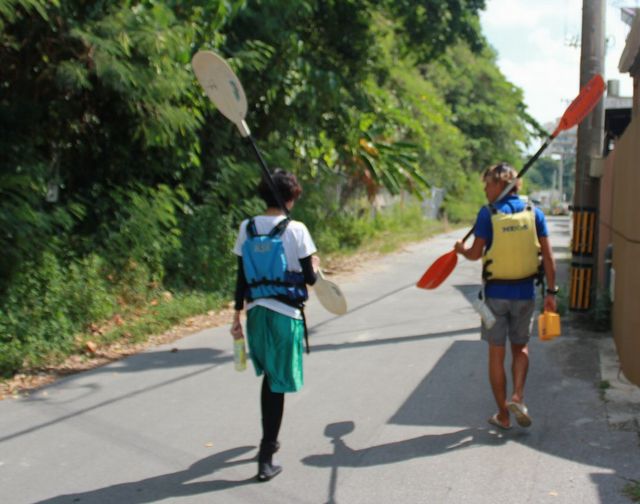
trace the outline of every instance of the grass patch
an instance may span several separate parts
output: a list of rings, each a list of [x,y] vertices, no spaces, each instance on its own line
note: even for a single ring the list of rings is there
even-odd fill
[[[383,218],[374,231],[371,238],[359,248],[352,252],[375,252],[383,254],[394,252],[406,244],[423,240],[442,232],[446,230],[443,222],[423,219],[409,219],[405,221],[397,220],[393,217],[388,219]]]
[[[329,239],[330,246],[325,248],[321,246],[326,240],[325,236],[320,236],[319,251],[321,257],[329,259],[329,262],[335,261],[339,262],[341,258],[347,258],[360,253],[385,254],[397,251],[405,245],[416,242],[421,241],[451,229],[448,223],[440,220],[429,219],[424,216],[419,204],[412,202],[405,204],[399,204],[380,212],[373,217],[364,218],[357,223],[359,239],[346,246],[334,247]],[[468,223],[459,223],[452,227],[460,227],[468,225]],[[338,236],[337,243],[349,242]]]
[[[78,339],[82,344],[90,340],[97,344],[109,344],[117,341],[124,340],[134,343],[145,341],[148,336],[163,332],[190,317],[222,308],[227,301],[219,295],[203,293],[182,293],[175,296],[165,293],[153,299],[144,308],[132,309],[112,319],[103,327],[89,333],[81,334]]]
[[[175,296],[166,291],[150,298],[148,303],[138,306],[125,306],[107,320],[89,325],[86,330],[75,334],[72,343],[65,347],[54,347],[40,352],[40,347],[23,347],[19,358],[22,362],[16,377],[32,376],[55,371],[60,366],[67,367],[69,357],[75,357],[81,361],[86,361],[117,343],[124,350],[134,345],[148,341],[149,336],[161,334],[191,317],[222,309],[228,301],[219,295],[206,293],[182,293]],[[0,379],[0,398],[3,391],[15,379],[9,375]],[[37,353],[36,357],[31,357]]]
[[[636,480],[632,480],[624,487],[623,491],[624,495],[628,497],[634,502],[640,502],[640,481]]]
[[[607,380],[602,380],[601,382],[600,380],[599,386],[598,386],[600,390],[606,390],[610,388],[610,382]]]

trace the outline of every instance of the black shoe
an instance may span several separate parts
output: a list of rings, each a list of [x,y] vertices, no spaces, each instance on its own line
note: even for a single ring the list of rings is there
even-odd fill
[[[260,462],[258,471],[257,480],[261,482],[265,482],[270,480],[282,472],[282,466],[276,463],[272,462]]]

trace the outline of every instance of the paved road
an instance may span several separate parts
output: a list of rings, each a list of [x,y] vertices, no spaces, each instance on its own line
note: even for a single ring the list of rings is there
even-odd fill
[[[228,327],[208,330],[101,368],[65,379],[24,399],[0,401],[0,501],[4,504],[39,503],[136,503],[159,502],[202,503],[546,503],[628,503],[621,491],[630,478],[640,479],[640,454],[637,433],[611,430],[599,389],[598,339],[572,334],[547,343],[533,341],[527,399],[534,421],[532,428],[497,432],[485,422],[495,409],[486,376],[486,348],[479,338],[478,319],[468,301],[478,288],[479,264],[462,260],[449,280],[435,291],[421,291],[412,286],[428,264],[450,248],[463,231],[443,235],[366,266],[364,272],[339,279],[351,305],[349,314],[335,318],[323,311],[314,299],[309,304],[308,317],[312,332],[312,352],[306,362],[304,391],[287,396],[279,457],[286,470],[267,485],[254,483],[256,446],[260,436],[258,402],[260,382],[251,371],[237,374],[232,367]],[[551,219],[556,252],[564,253],[570,236],[567,218]]]

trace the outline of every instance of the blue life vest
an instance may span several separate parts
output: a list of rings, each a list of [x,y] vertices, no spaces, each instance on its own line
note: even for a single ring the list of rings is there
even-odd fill
[[[308,298],[308,293],[302,272],[289,271],[285,252],[282,240],[282,235],[290,221],[287,217],[280,222],[267,235],[259,235],[256,230],[254,219],[250,219],[246,227],[247,237],[242,246],[243,267],[248,286],[245,296],[249,301],[261,298],[275,298],[292,306],[301,307]]]

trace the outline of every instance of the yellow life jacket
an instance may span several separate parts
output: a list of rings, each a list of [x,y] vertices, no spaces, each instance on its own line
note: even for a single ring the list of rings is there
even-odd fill
[[[538,271],[540,262],[539,258],[540,246],[537,236],[535,221],[535,210],[529,206],[522,211],[515,213],[501,213],[490,207],[492,214],[491,219],[493,234],[491,246],[485,253],[483,257],[483,278],[488,281],[495,280],[518,280],[535,277]]]

